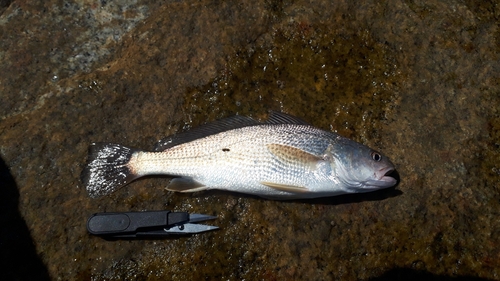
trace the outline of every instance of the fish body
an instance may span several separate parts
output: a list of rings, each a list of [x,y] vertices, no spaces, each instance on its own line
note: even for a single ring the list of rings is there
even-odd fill
[[[216,189],[239,192],[274,199],[290,199],[323,197],[351,193],[367,192],[396,185],[396,179],[387,175],[394,170],[394,166],[387,157],[361,144],[331,132],[327,132],[314,127],[297,118],[281,113],[272,112],[266,123],[258,122],[248,117],[236,116],[218,121],[159,141],[154,152],[149,152],[128,148],[117,144],[97,143],[91,145],[88,163],[82,174],[82,179],[91,198],[108,194],[136,179],[148,175],[165,175],[174,176],[167,188],[173,191],[192,192],[210,189]]]

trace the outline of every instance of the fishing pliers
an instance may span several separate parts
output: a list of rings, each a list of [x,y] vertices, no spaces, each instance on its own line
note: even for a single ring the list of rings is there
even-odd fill
[[[109,239],[132,238],[159,238],[174,235],[189,235],[218,229],[218,227],[209,225],[197,224],[199,222],[215,219],[217,217],[200,214],[190,214],[187,212],[174,212],[165,210],[165,211],[124,212],[118,213],[104,212],[106,213],[95,213],[87,220],[87,229],[91,234],[100,236]]]

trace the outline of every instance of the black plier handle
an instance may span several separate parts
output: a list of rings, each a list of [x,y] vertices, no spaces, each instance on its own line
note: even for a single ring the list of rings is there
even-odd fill
[[[87,226],[88,231],[92,234],[102,236],[116,237],[125,236],[132,236],[138,232],[143,232],[154,231],[181,225],[189,222],[190,218],[189,213],[185,212],[157,211],[148,211],[146,212],[134,212],[112,213],[95,213],[88,219]]]

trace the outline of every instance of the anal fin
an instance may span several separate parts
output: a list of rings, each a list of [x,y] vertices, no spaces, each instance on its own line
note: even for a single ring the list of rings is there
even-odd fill
[[[181,192],[195,192],[204,190],[209,188],[198,182],[191,179],[183,178],[175,178],[170,181],[170,182],[166,188],[166,189],[170,191]]]
[[[269,182],[262,182],[260,183],[271,188],[282,191],[293,193],[302,193],[309,192],[309,189],[305,187],[299,186],[290,185],[277,183]]]

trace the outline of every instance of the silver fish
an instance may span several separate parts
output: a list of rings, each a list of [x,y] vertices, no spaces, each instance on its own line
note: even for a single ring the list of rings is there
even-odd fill
[[[235,116],[217,121],[159,141],[154,152],[147,152],[108,143],[91,143],[87,166],[82,171],[82,180],[90,196],[95,197],[106,195],[140,177],[159,174],[174,176],[166,188],[171,191],[190,192],[212,189],[217,189],[245,193],[272,199],[286,199],[313,198],[372,191],[393,186],[398,182],[389,175],[396,168],[387,157],[368,147],[334,133],[318,129],[295,117],[282,113],[272,112],[266,122],[262,123],[249,117]]]

